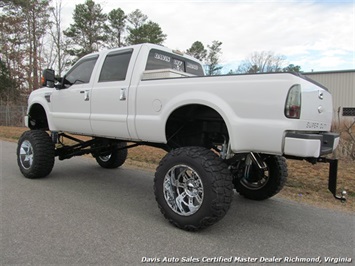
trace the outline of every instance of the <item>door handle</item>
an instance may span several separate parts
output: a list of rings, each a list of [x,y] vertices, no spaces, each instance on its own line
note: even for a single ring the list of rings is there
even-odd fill
[[[89,101],[89,91],[87,90],[85,91],[80,91],[81,94],[84,94],[84,101]]]
[[[120,91],[120,101],[125,101],[126,99],[126,88],[121,88]]]

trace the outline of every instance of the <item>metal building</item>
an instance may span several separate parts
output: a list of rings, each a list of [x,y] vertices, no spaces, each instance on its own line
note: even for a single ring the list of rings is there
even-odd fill
[[[340,112],[341,115],[348,116],[355,116],[355,69],[353,70],[334,71],[314,72],[307,72],[302,74],[318,82],[328,88],[331,93],[333,97],[333,102],[334,112]]]

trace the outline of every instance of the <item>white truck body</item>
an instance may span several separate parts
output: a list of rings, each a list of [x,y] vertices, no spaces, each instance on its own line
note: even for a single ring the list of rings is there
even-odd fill
[[[120,49],[103,51],[83,58],[98,56],[89,83],[83,84],[75,84],[65,89],[44,88],[34,91],[29,98],[29,112],[32,105],[38,103],[45,109],[50,131],[62,131],[85,135],[133,141],[140,141],[156,143],[167,143],[166,134],[166,126],[169,116],[179,107],[194,104],[207,106],[218,112],[225,122],[230,138],[230,148],[233,153],[250,152],[307,157],[320,157],[322,142],[318,139],[307,139],[286,137],[287,132],[330,132],[333,111],[331,94],[325,89],[297,75],[286,73],[200,77],[188,75],[188,77],[159,79],[143,78],[149,71],[145,70],[150,49],[155,49],[173,54],[172,50],[156,45],[144,44]],[[125,79],[121,81],[99,82],[100,71],[107,55],[115,51],[119,52],[132,51]],[[296,84],[300,84],[302,106],[300,119],[290,119],[285,116],[285,104],[289,89]],[[171,70],[172,75],[178,76],[178,71]],[[184,56],[192,61],[196,59]],[[170,73],[165,69],[160,72]],[[46,100],[45,96],[50,97],[50,101]],[[336,140],[333,149],[337,148]]]
[[[173,225],[186,230],[198,230],[214,224],[226,214],[232,202],[235,189],[240,195],[253,200],[264,200],[277,194],[284,187],[288,175],[286,158],[306,160],[312,163],[325,162],[330,163],[329,180],[329,189],[337,199],[345,200],[345,191],[341,197],[336,196],[337,160],[322,156],[332,153],[338,144],[339,135],[330,132],[332,119],[332,97],[328,90],[320,85],[297,74],[285,73],[219,76],[204,76],[202,64],[193,58],[160,46],[149,44],[142,44],[129,47],[104,51],[86,56],[78,61],[55,86],[54,70],[45,70],[43,83],[45,87],[32,92],[28,101],[28,114],[24,120],[30,129],[22,134],[17,149],[17,160],[21,173],[28,178],[46,177],[52,170],[56,156],[61,160],[91,153],[102,168],[116,168],[122,165],[127,157],[127,149],[140,145],[147,145],[162,148],[168,152],[157,168],[154,180],[155,198],[162,213]],[[67,133],[91,136],[89,140],[84,141]],[[73,140],[76,144],[65,144],[64,137]]]

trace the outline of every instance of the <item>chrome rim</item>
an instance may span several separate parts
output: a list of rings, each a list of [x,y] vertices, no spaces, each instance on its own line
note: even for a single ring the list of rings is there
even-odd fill
[[[188,216],[192,215],[198,211],[202,204],[204,195],[203,184],[201,179],[197,173],[191,167],[184,165],[177,165],[170,169],[166,175],[165,174],[163,189],[164,197],[169,207],[176,213],[183,216]]]
[[[33,163],[33,155],[34,157],[33,151],[33,147],[31,143],[27,140],[23,141],[20,147],[20,162],[22,166],[25,169],[30,169]]]
[[[104,162],[108,162],[110,160],[111,156],[111,154],[104,156],[99,156],[100,160]]]
[[[262,170],[258,169],[257,171],[254,170],[258,167],[254,165],[247,165],[245,169],[244,176],[240,181],[243,186],[249,189],[253,190],[257,190],[262,188],[268,183],[269,177],[269,171],[267,170]]]

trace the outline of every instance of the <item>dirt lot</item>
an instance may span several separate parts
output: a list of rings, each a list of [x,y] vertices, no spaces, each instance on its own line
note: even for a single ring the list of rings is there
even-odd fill
[[[355,160],[340,159],[339,163],[338,172],[338,192],[344,189],[348,192],[347,201],[344,205],[332,197],[331,193],[327,191],[328,183],[328,164],[321,164],[312,165],[308,162],[287,160],[289,173],[288,181],[285,187],[278,196],[293,200],[303,204],[310,204],[325,208],[331,208],[351,212],[355,212]],[[142,168],[154,171],[161,158],[165,155],[164,151],[154,148],[143,146],[129,149],[126,166]],[[16,142],[19,137],[26,128],[10,127],[0,126],[0,139],[9,141]]]

